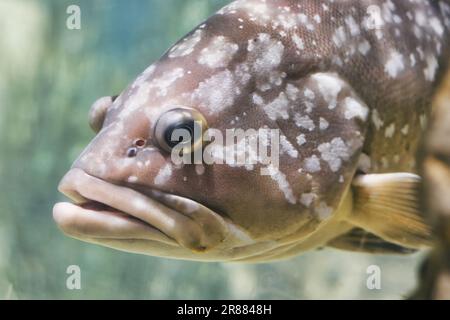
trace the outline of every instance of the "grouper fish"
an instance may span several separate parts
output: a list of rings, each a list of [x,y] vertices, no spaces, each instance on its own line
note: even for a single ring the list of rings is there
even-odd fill
[[[58,226],[70,237],[124,251],[161,257],[205,261],[265,262],[291,257],[305,251],[326,247],[373,253],[407,253],[429,246],[432,241],[430,229],[421,217],[417,199],[417,191],[421,181],[416,170],[416,151],[431,111],[431,97],[441,80],[450,52],[450,0],[241,0],[230,3],[186,35],[146,70],[118,96],[100,98],[92,105],[88,121],[97,134],[60,182],[59,190],[73,201],[55,204],[53,215]],[[261,139],[268,146],[278,141],[278,166],[262,161],[247,142],[247,135],[220,146],[216,145],[211,153],[216,161],[239,153],[252,156],[253,163],[173,163],[173,150],[184,142],[183,156],[209,146],[204,135],[192,135],[190,140],[173,139],[173,132],[181,127],[191,132],[193,128],[214,129],[216,133],[234,129],[255,130],[258,136],[262,128],[279,132],[279,139]]]

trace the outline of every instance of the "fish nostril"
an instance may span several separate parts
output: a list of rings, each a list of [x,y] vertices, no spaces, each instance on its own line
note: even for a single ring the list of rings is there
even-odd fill
[[[137,149],[136,147],[132,147],[128,149],[127,152],[127,157],[132,158],[132,157],[136,157],[137,153]]]
[[[144,139],[137,139],[136,141],[135,139],[134,145],[137,147],[141,148],[145,146],[146,144],[146,140]]]

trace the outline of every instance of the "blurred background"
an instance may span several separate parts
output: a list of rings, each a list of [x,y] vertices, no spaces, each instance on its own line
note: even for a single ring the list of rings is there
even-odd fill
[[[51,213],[53,204],[63,199],[56,189],[59,180],[76,157],[93,136],[87,124],[87,114],[91,103],[99,97],[118,93],[173,43],[216,10],[229,2],[224,0],[70,0],[0,0],[0,183],[0,299],[260,299],[367,299],[401,299],[417,285],[415,271],[422,258],[421,254],[406,256],[377,256],[343,252],[329,249],[308,253],[290,260],[268,264],[249,265],[188,262],[128,254],[74,240],[64,236],[53,223]],[[78,265],[81,269],[81,290],[66,289],[66,268],[71,265]],[[81,30],[70,30],[66,28],[67,6],[75,4],[81,8]],[[381,268],[381,290],[367,289],[367,269],[372,264]]]

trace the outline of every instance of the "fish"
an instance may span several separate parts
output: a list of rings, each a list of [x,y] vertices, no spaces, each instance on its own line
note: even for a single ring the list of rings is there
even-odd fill
[[[429,226],[420,213],[417,193],[421,183],[415,159],[418,146],[431,112],[431,99],[442,78],[450,51],[450,1],[352,0],[239,0],[230,3],[200,24],[175,44],[136,78],[120,95],[100,98],[91,106],[88,124],[97,133],[62,179],[57,189],[72,201],[54,204],[53,216],[59,228],[70,237],[122,251],[168,258],[189,260],[257,263],[289,258],[311,250],[328,247],[359,252],[405,254],[427,247],[434,241]],[[220,144],[218,134],[224,137],[229,130],[251,132]],[[209,148],[209,163],[206,156],[198,161],[186,161]],[[190,133],[189,140],[175,135],[178,129]],[[262,157],[262,147],[270,148],[270,157]],[[232,161],[240,155],[246,157],[244,162]]]

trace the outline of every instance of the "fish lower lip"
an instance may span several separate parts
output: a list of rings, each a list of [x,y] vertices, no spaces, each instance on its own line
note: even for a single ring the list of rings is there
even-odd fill
[[[54,217],[57,223],[66,233],[80,235],[98,233],[105,236],[111,228],[113,236],[117,232],[121,235],[128,235],[133,239],[133,230],[141,228],[143,223],[150,229],[151,238],[156,237],[157,241],[177,243],[183,247],[196,251],[203,251],[213,247],[223,241],[228,231],[227,225],[221,217],[210,210],[191,200],[157,191],[150,191],[150,195],[145,195],[130,188],[119,186],[89,175],[81,169],[75,168],[68,172],[59,185],[59,190],[74,201],[74,204],[57,204],[54,209]],[[106,219],[106,216],[115,221],[114,223]],[[90,213],[93,217],[88,217],[85,213]],[[142,224],[139,228],[136,224]]]
[[[142,221],[124,213],[113,209],[111,210],[105,205],[102,210],[99,206],[83,205],[77,205],[70,203],[58,203],[54,206],[53,213],[54,219],[60,228],[68,235],[74,238],[90,242],[106,240],[143,240],[156,242],[173,247],[178,247],[177,242],[150,225]]]

